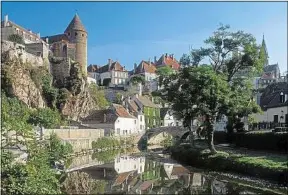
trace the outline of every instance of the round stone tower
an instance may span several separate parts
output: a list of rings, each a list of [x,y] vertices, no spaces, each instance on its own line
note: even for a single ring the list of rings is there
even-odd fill
[[[84,27],[78,15],[76,13],[74,17],[66,29],[64,33],[67,35],[70,41],[70,43],[75,43],[75,61],[79,62],[81,67],[82,72],[86,75],[87,75],[87,32]]]

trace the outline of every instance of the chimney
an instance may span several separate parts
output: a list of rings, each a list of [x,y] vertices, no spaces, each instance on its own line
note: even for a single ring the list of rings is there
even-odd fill
[[[154,56],[154,62],[156,65],[157,60],[156,56]]]
[[[103,122],[106,123],[107,119],[106,113],[105,115],[104,113]]]
[[[166,59],[168,57],[168,53],[166,53],[165,55]]]
[[[108,62],[109,70],[112,64],[112,59],[108,59]]]
[[[288,99],[288,94],[285,94],[284,102],[286,102],[288,100],[287,97]]]
[[[8,22],[8,15],[5,15],[4,18],[4,27],[6,27]]]
[[[134,63],[134,75],[136,73],[137,65],[138,64]]]
[[[46,43],[50,42],[49,41],[48,37],[46,37]]]
[[[285,101],[285,97],[283,92],[281,92],[280,95],[280,103],[284,103]]]
[[[171,54],[171,57],[173,61],[174,59],[174,54]]]
[[[31,33],[32,33],[32,30],[29,29],[28,31]]]
[[[40,38],[40,33],[37,33],[37,37]]]

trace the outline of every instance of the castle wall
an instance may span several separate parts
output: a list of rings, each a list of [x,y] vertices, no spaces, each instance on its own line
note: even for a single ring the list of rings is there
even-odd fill
[[[21,58],[19,59],[26,63],[31,63],[32,66],[42,66],[44,65],[44,61],[42,57],[29,53],[26,51],[25,50],[25,46],[21,44],[16,43],[9,41],[1,40],[2,53],[8,52],[8,56],[11,61],[14,58]]]
[[[42,58],[44,58],[48,59],[49,50],[49,46],[47,44],[41,43],[30,43],[32,44],[27,44],[25,45],[26,49],[27,52],[33,54],[37,56],[41,55]]]
[[[51,72],[53,76],[53,77],[63,81],[65,80],[63,79],[70,76],[70,70],[71,64],[69,60],[70,59],[59,57],[54,57],[54,59],[58,62],[50,62],[51,64]]]

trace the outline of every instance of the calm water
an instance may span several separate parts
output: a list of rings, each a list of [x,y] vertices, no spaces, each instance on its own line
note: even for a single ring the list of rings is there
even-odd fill
[[[94,166],[83,168],[76,171],[79,173],[87,173],[92,180],[97,181],[98,188],[93,189],[93,193],[103,194],[287,194],[287,190],[279,187],[274,184],[261,182],[263,181],[244,178],[233,179],[227,175],[204,172],[205,171],[189,167],[185,167],[179,164],[168,157],[161,154],[152,153],[132,154],[103,154],[101,155],[90,155],[90,161],[96,162]],[[101,160],[97,162],[96,156]]]

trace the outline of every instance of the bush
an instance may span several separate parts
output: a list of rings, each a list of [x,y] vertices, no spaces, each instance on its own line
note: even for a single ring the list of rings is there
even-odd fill
[[[214,135],[214,139],[216,143],[230,143],[234,144],[239,147],[244,147],[249,149],[262,150],[268,150],[284,152],[288,153],[288,133],[286,132],[282,133],[264,132],[256,132],[236,133],[228,134],[224,132],[215,132]]]
[[[20,35],[16,34],[13,34],[9,36],[8,39],[10,41],[16,43],[23,44],[24,46],[25,43],[23,39]]]

